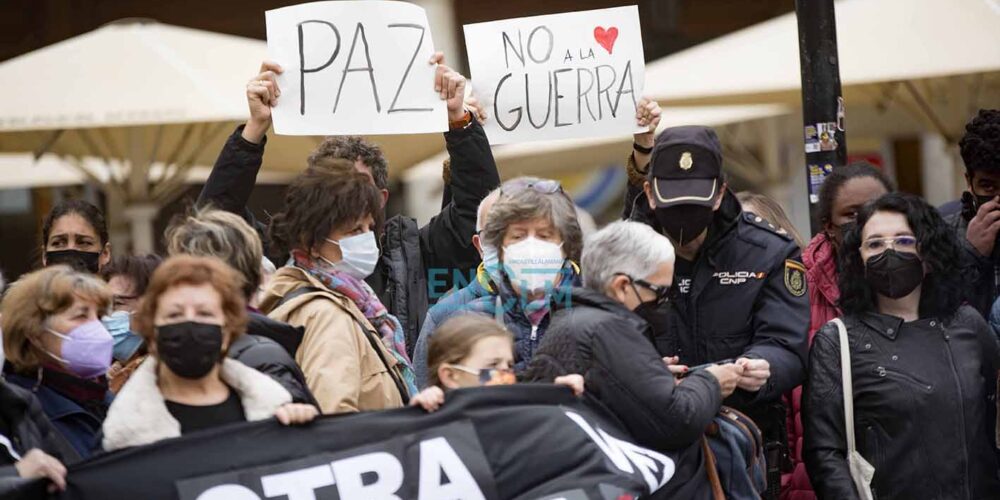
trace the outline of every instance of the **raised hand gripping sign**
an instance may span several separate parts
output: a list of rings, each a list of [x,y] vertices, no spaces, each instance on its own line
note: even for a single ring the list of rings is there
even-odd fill
[[[492,117],[485,126],[491,144],[557,139],[625,136],[636,132],[635,106],[641,97],[644,81],[644,60],[637,6],[606,9],[513,19],[467,25],[464,29],[474,90]]]
[[[416,5],[397,1],[323,1],[266,11],[266,26],[269,57],[285,69],[277,79],[282,95],[272,111],[276,134],[299,135],[382,134],[441,132],[448,129],[446,105],[433,90],[434,66],[427,63],[435,51],[425,11]]]

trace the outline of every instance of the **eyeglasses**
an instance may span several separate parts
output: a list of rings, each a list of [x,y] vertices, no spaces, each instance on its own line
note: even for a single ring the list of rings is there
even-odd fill
[[[515,179],[501,184],[500,196],[506,195],[512,195],[530,189],[542,194],[564,193],[563,189],[559,181],[548,179]]]
[[[644,280],[635,278],[625,273],[617,273],[615,274],[627,277],[634,285],[638,285],[651,291],[656,295],[655,303],[659,305],[668,302],[672,287],[663,285],[655,285]]]
[[[866,240],[862,243],[862,247],[868,251],[880,251],[889,247],[895,249],[910,251],[915,251],[917,244],[917,239],[912,236],[894,236],[896,237],[871,238]]]
[[[513,369],[509,368],[504,369],[498,368],[487,368],[477,369],[455,364],[449,364],[448,366],[473,375],[478,375],[480,384],[485,386],[496,385],[511,385],[516,383],[516,377]]]

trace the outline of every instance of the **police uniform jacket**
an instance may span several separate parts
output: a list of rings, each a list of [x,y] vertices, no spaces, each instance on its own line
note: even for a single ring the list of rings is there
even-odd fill
[[[690,366],[742,357],[763,359],[769,362],[771,376],[756,394],[738,389],[724,403],[743,411],[755,419],[762,428],[771,427],[762,413],[767,405],[780,401],[781,395],[802,383],[805,377],[810,313],[804,268],[801,263],[801,251],[791,238],[778,232],[765,221],[752,213],[743,212],[735,196],[727,191],[709,229],[707,237],[692,268],[687,307],[680,307],[677,300],[669,301],[661,307],[653,322],[655,345],[662,356],[679,356],[680,363]],[[633,183],[626,201],[626,217],[646,223],[661,230],[643,194]]]

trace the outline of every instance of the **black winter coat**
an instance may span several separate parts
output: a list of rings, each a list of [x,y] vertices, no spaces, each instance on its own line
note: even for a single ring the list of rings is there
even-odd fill
[[[804,268],[801,263],[801,251],[790,237],[778,233],[759,217],[743,212],[735,196],[727,190],[720,207],[716,212],[692,270],[688,309],[683,311],[674,300],[659,308],[659,319],[653,325],[657,349],[662,356],[679,356],[681,364],[693,366],[742,357],[764,359],[770,363],[771,378],[758,392],[752,393],[739,389],[723,403],[741,411],[755,420],[769,441],[786,442],[787,436],[783,431],[785,413],[780,406],[781,396],[804,381],[810,313]],[[634,185],[630,185],[623,216],[649,225],[662,232],[648,204],[645,194]]]
[[[1000,358],[1000,347],[986,322],[971,307],[962,306],[953,320],[925,319],[905,323],[900,318],[874,313],[844,317],[848,332],[854,393],[855,434],[858,451],[876,468],[872,489],[876,499],[981,499],[1000,498],[997,461],[992,434],[995,411],[991,410]],[[835,324],[829,323],[818,331],[812,343],[808,380],[803,395],[804,459],[814,488],[820,499],[858,499],[847,463],[839,339]]]
[[[557,376],[575,373],[584,376],[586,392],[620,420],[638,444],[655,450],[680,452],[675,477],[667,486],[671,493],[670,498],[711,498],[700,445],[700,439],[722,405],[721,389],[717,380],[707,371],[696,371],[677,385],[651,342],[651,329],[647,322],[617,302],[596,291],[574,287],[570,306],[557,311],[524,376],[525,380],[550,382]]]
[[[6,429],[5,436],[13,446],[15,452],[22,456],[33,449],[38,449],[62,461],[64,451],[72,451],[71,446],[53,429],[36,398],[29,391],[0,380],[0,428]],[[17,471],[13,465],[0,465],[0,496],[9,491],[21,482]]]
[[[229,347],[228,356],[239,361],[245,365],[268,375],[283,386],[291,394],[293,402],[319,406],[309,389],[303,373],[293,357],[303,336],[303,329],[271,319],[261,314],[250,312],[247,329],[247,334],[240,337]]]
[[[451,164],[450,182],[446,190],[450,200],[426,226],[419,227],[415,219],[401,215],[386,220],[385,232],[380,240],[382,255],[373,274],[367,280],[389,312],[400,320],[406,336],[407,352],[412,353],[429,306],[453,287],[455,272],[471,280],[481,259],[471,240],[474,234],[479,202],[501,182],[486,134],[477,121],[466,127],[444,133]],[[242,139],[242,125],[227,140],[197,201],[198,206],[209,205],[241,215],[262,234],[266,254],[274,256],[263,224],[257,222],[247,205],[262,163],[266,139],[260,144],[254,144]]]
[[[954,232],[963,250],[962,254],[963,260],[962,265],[964,274],[970,284],[965,289],[965,301],[975,308],[984,318],[989,318],[992,306],[1000,293],[1000,244],[996,245],[992,256],[982,256],[971,244],[967,238],[968,221],[964,218],[962,213],[958,212],[945,217],[945,221]]]

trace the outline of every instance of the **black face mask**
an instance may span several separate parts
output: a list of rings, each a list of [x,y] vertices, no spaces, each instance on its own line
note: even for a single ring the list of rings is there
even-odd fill
[[[61,264],[69,265],[75,270],[82,272],[88,272],[94,274],[98,273],[100,252],[89,252],[77,250],[61,250],[57,251],[46,251],[45,256],[46,266]]]
[[[889,298],[896,299],[903,297],[911,293],[922,283],[924,276],[923,263],[917,255],[909,252],[898,252],[890,248],[879,254],[868,259],[865,264],[865,278],[873,289],[879,294]]]
[[[857,225],[855,219],[834,227],[833,233],[827,233],[827,238],[834,243],[836,249],[846,238],[847,234],[851,232]]]
[[[222,329],[220,325],[193,322],[189,321],[160,326],[156,328],[157,335],[156,342],[158,358],[166,364],[176,375],[189,379],[199,379],[205,376],[222,358]]]
[[[660,321],[664,313],[660,306],[667,302],[667,297],[658,297],[648,301],[643,301],[634,283],[630,283],[637,298],[641,301],[636,307],[633,312],[645,320],[652,326],[656,324]]]
[[[663,208],[657,208],[655,212],[656,218],[666,235],[678,246],[683,246],[699,237],[712,222],[714,211],[712,207],[708,206],[684,204]]]
[[[984,196],[978,195],[974,195],[976,203],[976,211],[980,207],[986,203],[995,199],[997,197],[994,195]]]

